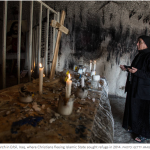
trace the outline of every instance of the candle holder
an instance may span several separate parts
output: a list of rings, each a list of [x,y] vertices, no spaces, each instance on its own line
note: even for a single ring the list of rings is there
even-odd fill
[[[20,102],[27,103],[29,103],[33,101],[32,97],[32,93],[27,90],[25,86],[23,88],[22,86],[19,90],[20,95],[19,98]]]
[[[58,113],[60,113],[62,115],[70,115],[72,113],[74,101],[75,99],[75,97],[71,96],[70,98],[66,99],[65,95],[61,95],[59,96],[58,109]]]
[[[84,99],[87,97],[88,93],[88,89],[86,88],[80,88],[82,87],[78,88],[76,92],[76,96],[79,98]]]
[[[93,75],[92,78],[91,84],[90,88],[93,89],[99,89],[101,87],[100,84],[100,75]]]
[[[90,60],[90,73],[92,70],[92,60]]]
[[[33,101],[32,96],[25,96],[27,97],[20,96],[19,98],[20,102],[27,103],[29,103]]]

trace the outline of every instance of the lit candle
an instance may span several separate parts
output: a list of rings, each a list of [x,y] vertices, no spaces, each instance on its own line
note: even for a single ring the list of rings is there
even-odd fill
[[[84,66],[83,71],[84,74],[86,72],[86,68]]]
[[[70,77],[71,79],[70,74],[68,74],[68,78],[66,82],[66,98],[70,98],[71,92],[72,80],[71,82]]]
[[[81,87],[84,87],[84,77],[82,77],[81,80]]]
[[[39,94],[42,94],[43,82],[43,68],[41,62],[40,64],[39,67],[40,65],[39,70]]]
[[[96,71],[96,61],[94,61],[94,67],[93,71]]]
[[[92,69],[92,60],[90,60],[90,72]]]

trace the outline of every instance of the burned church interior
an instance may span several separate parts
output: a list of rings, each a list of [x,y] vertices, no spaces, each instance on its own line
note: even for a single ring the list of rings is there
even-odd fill
[[[127,72],[122,72],[119,65],[130,65],[137,52],[137,38],[141,35],[150,35],[150,2],[148,1],[43,1],[38,0],[34,1],[0,1],[0,75],[0,143],[95,143],[136,143],[132,139],[130,135],[126,133],[122,127],[122,121],[126,95],[125,90],[125,85],[127,76]]]

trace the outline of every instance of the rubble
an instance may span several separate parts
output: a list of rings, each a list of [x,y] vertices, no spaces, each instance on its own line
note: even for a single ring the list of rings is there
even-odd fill
[[[42,109],[45,109],[45,104],[43,104],[42,107]]]
[[[25,112],[33,112],[33,109],[31,108],[27,108],[26,107]]]
[[[11,111],[7,111],[6,114],[7,115],[9,115]]]
[[[49,123],[53,123],[56,119],[55,118],[51,118],[49,121]]]
[[[54,114],[56,118],[57,120],[60,116],[61,115],[57,113]]]
[[[34,102],[32,107],[35,111],[39,112],[37,111],[41,111],[41,107],[40,109],[39,104],[38,106],[36,102]]]
[[[37,105],[37,102],[33,102],[32,105]]]
[[[95,98],[92,98],[92,101],[95,102]]]
[[[75,112],[79,113],[80,111],[80,109],[79,109]]]
[[[47,113],[51,113],[51,110],[48,106],[47,111]]]
[[[82,99],[85,99],[86,98],[88,94],[88,90],[83,88],[78,88],[76,94],[76,96]]]

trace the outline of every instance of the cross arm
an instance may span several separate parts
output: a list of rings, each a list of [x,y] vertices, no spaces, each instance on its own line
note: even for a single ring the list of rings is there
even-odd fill
[[[65,27],[59,23],[55,20],[52,20],[50,25],[53,27],[66,34],[69,34],[69,30]]]

